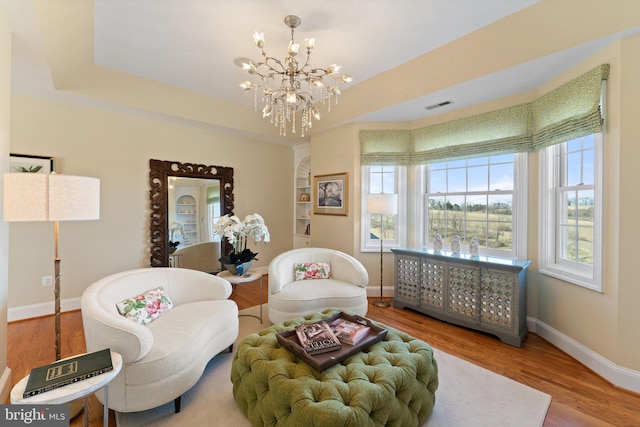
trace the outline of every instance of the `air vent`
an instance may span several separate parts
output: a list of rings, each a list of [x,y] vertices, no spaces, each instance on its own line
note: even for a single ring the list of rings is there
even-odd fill
[[[425,107],[426,110],[431,110],[442,107],[448,105],[452,104],[454,102],[449,100],[450,101],[446,101],[431,105]]]

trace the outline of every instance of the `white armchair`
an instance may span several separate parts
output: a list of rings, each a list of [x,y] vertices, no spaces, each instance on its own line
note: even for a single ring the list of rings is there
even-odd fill
[[[108,386],[108,407],[119,412],[130,412],[146,410],[174,401],[178,413],[180,409],[180,396],[197,383],[210,359],[219,353],[231,347],[239,333],[238,310],[236,303],[228,299],[232,291],[230,283],[224,279],[199,271],[177,268],[158,268],[138,269],[115,274],[99,280],[88,287],[82,295],[81,306],[86,345],[89,352],[107,348],[122,354],[124,368]],[[174,306],[146,325],[142,325],[124,317],[119,312],[115,304],[160,286],[164,288]],[[96,392],[99,401],[104,402],[104,390]]]
[[[218,273],[221,269],[221,264],[219,260],[220,256],[220,242],[201,242],[178,249],[173,255],[177,260],[177,267],[203,271],[209,273]]]
[[[366,289],[368,282],[368,274],[363,265],[355,258],[345,253],[335,250],[323,248],[302,248],[285,252],[274,258],[269,265],[269,318],[274,324],[323,310],[331,307],[335,307],[346,310],[361,316],[366,315],[368,308]],[[300,280],[295,280],[294,265],[300,263],[317,263],[327,261],[330,265],[330,278],[326,279]]]

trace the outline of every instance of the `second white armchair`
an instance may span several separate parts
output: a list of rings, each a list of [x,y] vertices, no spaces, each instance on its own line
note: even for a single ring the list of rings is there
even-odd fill
[[[343,309],[361,316],[366,315],[368,307],[366,288],[369,279],[366,269],[358,260],[350,255],[336,250],[324,248],[302,248],[285,252],[274,258],[269,265],[269,319],[275,324],[333,307]],[[328,264],[328,274],[323,274],[323,264]],[[307,268],[306,278],[303,270]],[[321,271],[316,273],[318,265]],[[296,269],[299,275],[296,279]],[[306,268],[303,264],[310,264]]]

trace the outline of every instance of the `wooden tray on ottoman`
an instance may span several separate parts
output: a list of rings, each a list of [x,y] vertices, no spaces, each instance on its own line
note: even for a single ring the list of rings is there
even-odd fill
[[[300,345],[295,330],[286,331],[276,334],[279,343],[315,369],[321,371],[340,363],[349,357],[357,353],[382,340],[387,334],[387,330],[372,323],[369,319],[359,316],[341,312],[322,320],[329,323],[340,317],[350,321],[364,324],[370,327],[368,335],[356,344],[352,345],[342,342],[342,348],[334,351],[312,355],[307,354]]]

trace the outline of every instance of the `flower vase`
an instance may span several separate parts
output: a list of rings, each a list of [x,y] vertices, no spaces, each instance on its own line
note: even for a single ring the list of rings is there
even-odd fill
[[[237,264],[225,264],[225,268],[232,274],[235,275],[240,276],[247,273],[250,268],[252,264],[252,261],[248,261],[241,264],[235,265]]]

